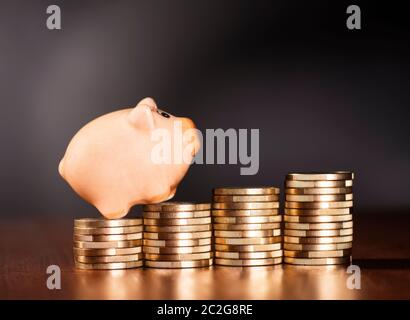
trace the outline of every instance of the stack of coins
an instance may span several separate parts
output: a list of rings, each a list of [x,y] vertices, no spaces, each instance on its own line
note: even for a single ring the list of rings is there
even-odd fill
[[[352,216],[353,198],[352,189],[354,174],[350,172],[340,171],[328,173],[291,173],[286,176],[285,187],[286,196],[284,222],[284,262],[297,265],[324,265],[345,264],[350,262],[353,237],[353,225]]]
[[[143,265],[142,240],[142,234],[143,228],[141,218],[134,219],[118,219],[114,220],[96,219],[74,219],[74,254],[75,266],[80,269],[124,269],[140,267]]]
[[[245,188],[226,187],[213,189],[213,200],[212,209],[214,236],[215,264],[227,266],[255,266],[272,265],[281,263],[283,254],[282,249],[281,225],[282,217],[279,213],[279,189],[274,187],[255,187]]]
[[[183,268],[206,267],[213,265],[212,240],[212,227],[210,209],[210,204],[200,204],[181,202],[164,202],[164,203],[145,205],[143,208],[144,226],[144,232],[143,249],[145,260],[145,266],[157,268]]]

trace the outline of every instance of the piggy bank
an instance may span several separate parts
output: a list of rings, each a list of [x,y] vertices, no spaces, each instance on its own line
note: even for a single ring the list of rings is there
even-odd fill
[[[153,99],[147,97],[138,103],[136,107],[119,110],[102,116],[93,120],[80,129],[71,140],[59,165],[59,173],[81,197],[96,207],[103,216],[110,219],[114,219],[124,217],[133,205],[161,202],[173,197],[180,182],[188,170],[191,162],[200,147],[200,140],[194,124],[190,119],[177,117],[158,109]]]

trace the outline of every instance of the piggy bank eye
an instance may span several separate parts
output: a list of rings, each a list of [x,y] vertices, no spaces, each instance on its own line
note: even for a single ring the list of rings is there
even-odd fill
[[[170,115],[167,113],[163,111],[158,111],[158,113],[162,116],[166,118],[170,118]]]

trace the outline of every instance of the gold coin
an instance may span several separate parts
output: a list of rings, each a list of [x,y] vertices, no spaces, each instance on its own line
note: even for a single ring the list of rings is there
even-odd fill
[[[144,253],[157,254],[186,254],[199,253],[208,252],[212,251],[212,246],[210,245],[206,245],[202,246],[182,247],[159,247],[145,246],[143,247],[143,251]]]
[[[282,238],[281,236],[277,236],[275,237],[251,238],[223,238],[215,237],[214,240],[215,244],[240,245],[254,245],[267,244],[280,243],[282,242]]]
[[[326,215],[320,216],[298,216],[284,215],[284,221],[286,222],[299,223],[322,223],[337,222],[341,222],[352,221],[353,217],[351,213],[346,215],[336,215],[324,216]]]
[[[346,201],[324,202],[295,202],[285,201],[285,206],[286,208],[307,209],[320,209],[341,208],[345,208],[352,207],[353,205],[353,201]]]
[[[84,235],[74,234],[73,237],[74,241],[87,241],[91,242],[110,241],[116,241],[131,240],[135,240],[142,239],[143,233],[141,232],[137,232],[139,233],[120,234],[108,235]]]
[[[149,226],[145,225],[144,227],[144,231],[147,232],[168,232],[172,233],[173,232],[177,233],[194,232],[207,231],[211,231],[212,229],[212,224],[205,224],[203,225],[195,225],[175,226]]]
[[[92,263],[90,264],[99,263],[105,263],[124,262],[139,261],[143,259],[143,255],[144,254],[141,253],[137,254],[112,256],[114,255],[108,256],[89,256],[75,255],[75,259],[77,262],[84,263]]]
[[[350,263],[351,257],[328,258],[300,258],[284,257],[284,263],[298,265],[329,265],[346,264]]]
[[[145,258],[146,260],[159,261],[182,261],[189,260],[187,261],[197,260],[210,259],[214,256],[212,252],[200,252],[202,253],[180,254],[157,254],[145,253]]]
[[[282,262],[282,257],[277,258],[255,259],[245,259],[241,260],[235,259],[223,259],[217,258],[215,259],[215,263],[216,265],[245,267],[248,266],[259,266],[272,265],[281,264]]]
[[[80,235],[104,235],[125,234],[142,232],[143,230],[143,225],[138,225],[140,226],[120,227],[96,228],[84,228],[74,227],[74,233]]]
[[[223,230],[232,231],[253,230],[258,230],[273,229],[277,229],[281,228],[281,223],[266,223],[258,224],[254,223],[256,224],[214,224],[214,230]]]
[[[125,269],[142,267],[143,265],[143,261],[141,260],[139,261],[126,262],[106,263],[102,263],[94,264],[75,262],[75,267],[79,269],[95,270],[100,269],[112,270],[119,269]]]
[[[284,242],[288,243],[299,244],[331,244],[335,243],[352,242],[353,240],[353,236],[349,235],[351,236],[333,237],[310,237],[312,238],[304,237],[300,237],[284,236]]]
[[[343,187],[339,188],[287,188],[285,189],[285,193],[291,195],[328,195],[343,194],[347,194],[352,193],[352,187]]]
[[[145,266],[147,267],[160,268],[190,268],[203,267],[207,267],[212,266],[213,262],[213,259],[206,259],[202,260],[180,261],[154,261],[146,260],[145,262]]]
[[[227,245],[215,244],[215,251],[232,251],[245,252],[266,251],[271,251],[278,250],[282,249],[282,244],[280,243],[275,243],[273,244],[252,245]]]
[[[295,209],[285,208],[285,215],[300,216],[310,216],[331,215],[343,215],[350,214],[354,211],[353,210],[352,208],[344,208],[322,209]]]
[[[164,226],[181,225],[179,226],[186,225],[194,225],[211,224],[211,217],[207,217],[203,218],[196,218],[184,219],[180,218],[170,219],[169,218],[165,219],[161,218],[162,219],[148,219],[144,218],[144,225],[155,226]]]
[[[292,230],[286,229],[284,230],[284,234],[285,236],[306,237],[326,237],[341,236],[345,236],[352,235],[353,233],[353,228],[349,228],[351,229],[327,230]]]
[[[214,188],[213,190],[213,194],[216,195],[271,195],[271,194],[275,195],[280,193],[280,189],[275,187],[265,186],[261,186],[263,187],[232,187]]]
[[[75,248],[88,249],[99,249],[120,248],[127,248],[141,246],[142,244],[142,240],[127,240],[123,241],[110,241],[92,242],[78,241],[74,241],[74,246]]]
[[[324,173],[291,173],[286,175],[286,180],[308,181],[327,180],[353,180],[354,178],[354,173],[346,171],[334,171],[336,172]]]
[[[279,208],[279,202],[248,202],[240,203],[236,202],[227,203],[229,202],[224,203],[220,203],[214,202],[212,205],[213,209],[226,209],[230,210],[243,209],[275,209]]]
[[[187,211],[191,211],[210,210],[211,206],[209,203],[202,203],[198,204],[189,202],[161,202],[163,203],[143,205],[143,210],[144,212],[149,211],[159,212],[157,211],[165,212],[172,212]]]
[[[247,230],[241,231],[225,231],[215,230],[214,233],[215,237],[232,238],[248,238],[263,237],[280,236],[281,234],[281,229],[277,228],[279,229],[267,230],[251,230],[245,231]]]
[[[284,185],[288,188],[331,188],[348,187],[352,187],[353,185],[353,180],[336,180],[332,181],[328,180],[328,181],[324,180],[320,181],[304,181],[290,180],[286,180]]]
[[[210,217],[211,215],[211,211],[209,210],[204,210],[202,211],[187,211],[171,212],[149,211],[143,212],[143,216],[144,218],[153,219],[180,219],[199,218],[203,218]]]
[[[214,223],[231,224],[242,224],[247,223],[251,224],[256,223],[272,223],[276,222],[277,223],[282,221],[282,217],[281,215],[277,215],[275,216],[263,216],[241,217],[214,217],[213,219]]]
[[[142,246],[136,246],[138,247],[123,248],[119,248],[97,249],[89,249],[73,248],[74,255],[81,256],[107,256],[132,255],[140,253],[142,253]]]
[[[279,195],[214,195],[212,199],[213,199],[214,202],[264,202],[275,201],[279,201]]]
[[[340,250],[318,251],[298,251],[284,250],[284,255],[285,257],[306,258],[329,258],[342,257],[351,256],[351,249],[348,249],[344,250]]]
[[[142,218],[116,219],[110,220],[106,219],[90,218],[83,218],[81,219],[75,219],[74,221],[74,225],[75,227],[84,228],[98,228],[102,227],[103,228],[120,227],[133,226],[142,225]]]
[[[143,245],[145,246],[162,247],[191,247],[196,246],[211,245],[212,243],[212,239],[210,236],[209,238],[197,239],[175,240],[156,240],[144,239],[143,241]]]
[[[351,193],[349,194],[327,195],[286,195],[285,198],[286,201],[305,202],[325,202],[344,201],[348,201],[353,200],[353,194]]]
[[[283,256],[283,251],[281,250],[277,250],[273,251],[269,251],[263,252],[264,251],[252,252],[236,252],[216,251],[215,254],[215,258],[232,259],[261,259],[274,258],[278,258]]]
[[[334,250],[338,250],[351,249],[352,247],[352,242],[347,242],[345,243],[321,244],[294,244],[284,243],[284,249],[287,250],[308,251],[317,251]]]
[[[234,210],[219,210],[216,209],[212,210],[212,216],[217,217],[241,217],[262,216],[268,216],[279,215],[279,209],[246,209],[240,210],[242,209]]]
[[[201,231],[199,232],[183,232],[179,233],[159,232],[144,232],[143,235],[144,239],[159,240],[182,240],[201,239],[208,238],[212,237],[212,231]]]
[[[353,226],[353,221],[348,221],[346,222],[322,223],[292,223],[286,222],[284,227],[285,229],[298,230],[328,230],[341,229],[345,229],[352,228]]]

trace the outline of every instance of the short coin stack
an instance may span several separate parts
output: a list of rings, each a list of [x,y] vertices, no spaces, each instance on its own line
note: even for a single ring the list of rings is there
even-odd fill
[[[75,266],[80,269],[123,269],[134,268],[143,266],[142,241],[142,234],[143,228],[141,218],[134,219],[118,219],[114,220],[96,219],[74,219],[74,254]]]
[[[227,266],[255,266],[272,265],[281,263],[283,254],[282,249],[281,225],[282,217],[279,213],[279,189],[274,187],[256,187],[244,188],[227,187],[213,189],[213,199],[212,210],[214,234],[215,264]]]
[[[200,204],[181,202],[162,202],[164,203],[146,205],[143,207],[144,227],[144,232],[143,249],[145,260],[145,266],[157,268],[183,268],[208,267],[213,264],[212,241],[212,229],[210,208],[210,204]]]
[[[352,217],[353,197],[352,190],[354,174],[350,172],[339,171],[328,173],[291,173],[286,176],[285,189],[284,242],[284,262],[289,264],[302,265],[324,265],[345,264],[350,262],[353,237],[353,224]]]

